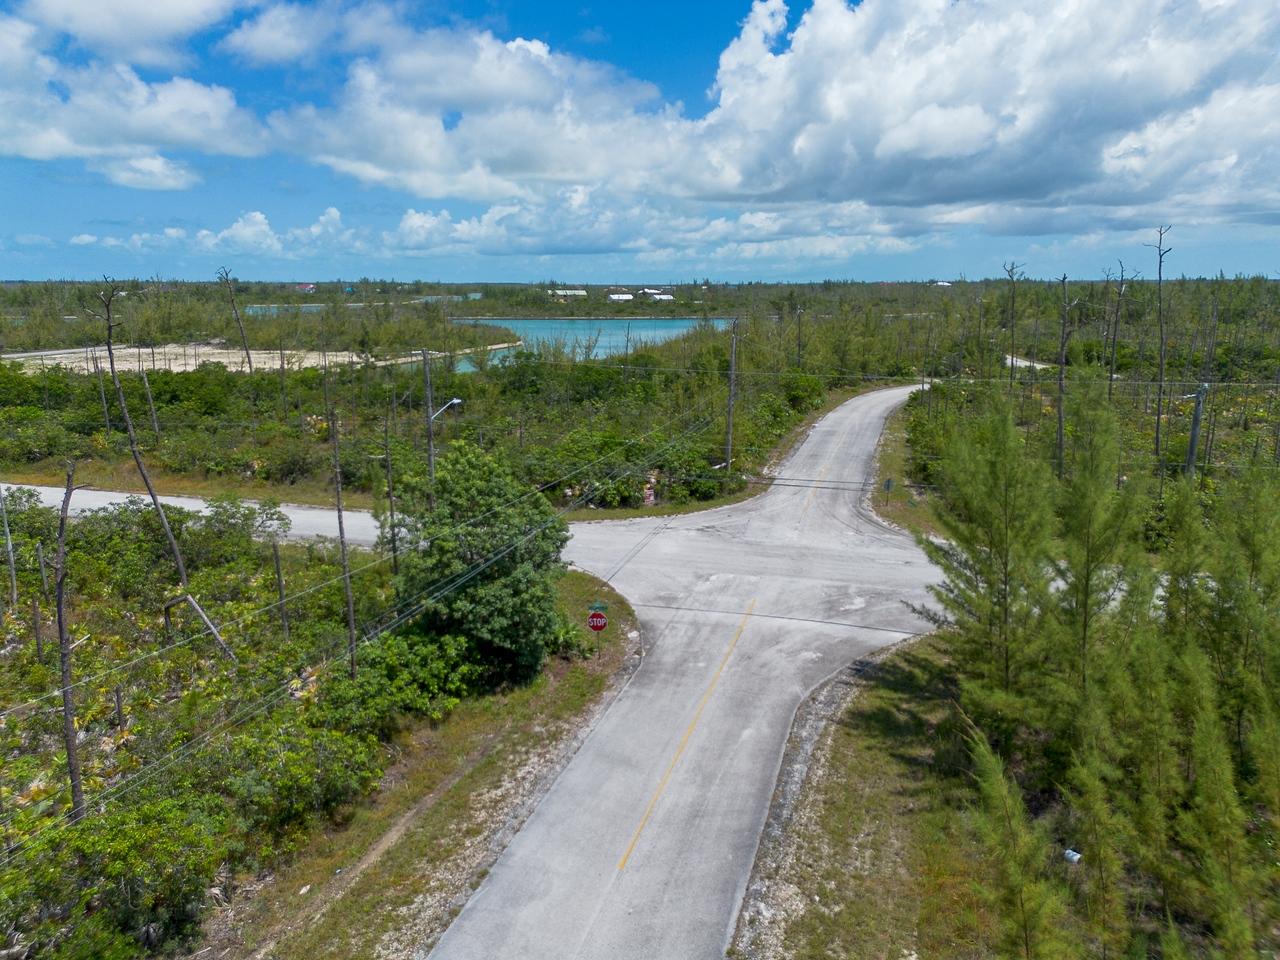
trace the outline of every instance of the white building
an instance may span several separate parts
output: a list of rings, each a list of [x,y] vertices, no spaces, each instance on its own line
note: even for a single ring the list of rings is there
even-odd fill
[[[630,293],[615,293],[607,295],[610,302],[625,302],[634,300],[634,295]]]
[[[555,289],[547,291],[551,295],[561,297],[584,297],[588,295],[587,289]]]

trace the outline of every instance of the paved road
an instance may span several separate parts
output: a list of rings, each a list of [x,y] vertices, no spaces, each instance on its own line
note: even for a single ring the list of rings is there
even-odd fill
[[[282,505],[281,509],[289,519],[291,524],[287,539],[304,540],[325,537],[338,538],[336,513],[333,509],[295,505]],[[364,546],[374,546],[378,535],[378,525],[373,515],[368,511],[348,510],[344,512],[344,524],[349,543]],[[72,500],[72,513],[78,513],[109,506],[121,502],[130,496],[140,496],[144,502],[149,502],[144,494],[130,494],[92,489],[76,490]],[[64,490],[60,487],[14,484],[0,481],[0,488],[19,487],[32,490],[38,494],[43,505],[59,508]],[[207,503],[199,498],[179,496],[161,496],[163,505],[179,507],[200,512],[207,510]]]
[[[883,420],[911,391],[903,387],[859,396],[823,419],[777,472],[823,484],[775,485],[758,497],[729,507],[677,517],[575,524],[566,557],[611,582],[638,610],[648,650],[642,667],[604,716],[430,955],[435,960],[707,960],[724,956],[757,849],[794,712],[811,688],[868,651],[926,627],[903,603],[924,601],[935,574],[911,539],[883,525],[862,504]]]
[[[735,505],[685,516],[574,524],[566,559],[610,581],[638,610],[647,649],[643,665],[603,717],[431,954],[437,960],[704,960],[723,957],[747,882],[796,708],[813,687],[866,652],[926,627],[903,603],[924,601],[935,573],[910,538],[883,525],[862,504],[884,418],[914,389],[908,386],[862,395],[821,420],[777,472],[784,479],[759,496]],[[286,505],[294,538],[337,535],[333,511]],[[346,526],[353,542],[372,544],[378,530],[370,514],[350,510]],[[72,503],[82,510],[120,501],[123,494],[81,490]],[[37,487],[44,502],[57,506],[62,490]],[[201,510],[201,500],[166,496],[165,502]]]

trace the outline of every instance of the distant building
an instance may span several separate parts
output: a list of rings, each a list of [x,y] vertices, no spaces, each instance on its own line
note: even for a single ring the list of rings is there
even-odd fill
[[[296,286],[297,291],[306,294],[314,294],[318,288],[315,283],[303,283]]]
[[[667,293],[656,293],[651,296],[654,301],[674,301],[675,299],[674,295]]]
[[[944,281],[938,281],[934,283],[934,286],[943,287],[949,287],[953,285],[950,282]]]
[[[634,295],[630,293],[612,293],[608,295],[609,301],[616,302],[625,302],[634,300]]]
[[[588,295],[587,289],[554,289],[548,291],[549,294],[558,297],[584,297]]]

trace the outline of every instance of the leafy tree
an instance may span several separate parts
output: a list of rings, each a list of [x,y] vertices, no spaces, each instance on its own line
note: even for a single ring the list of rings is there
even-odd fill
[[[422,623],[434,632],[464,635],[472,645],[472,659],[488,672],[490,681],[526,681],[540,669],[547,645],[554,640],[558,621],[555,605],[554,579],[560,570],[560,552],[568,538],[566,524],[539,493],[520,484],[505,465],[470,444],[457,443],[436,463],[435,508],[429,506],[429,480],[421,475],[406,477],[402,483],[403,492],[401,573],[397,585],[401,603],[422,611]]]

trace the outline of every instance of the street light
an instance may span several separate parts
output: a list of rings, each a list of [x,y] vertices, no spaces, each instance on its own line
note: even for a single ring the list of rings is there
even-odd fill
[[[431,414],[430,419],[432,422],[441,414],[454,405],[461,405],[463,401],[461,398],[454,397],[444,405]]]

